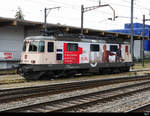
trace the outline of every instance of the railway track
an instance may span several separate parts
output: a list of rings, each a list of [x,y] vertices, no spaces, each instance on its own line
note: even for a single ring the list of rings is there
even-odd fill
[[[0,103],[5,103],[13,101],[15,101],[27,98],[40,96],[51,95],[66,92],[77,90],[88,89],[88,88],[92,88],[100,86],[108,85],[118,83],[129,82],[133,81],[146,80],[150,80],[150,75],[148,74],[146,75],[137,76],[127,77],[114,78],[108,79],[100,79],[84,81],[80,81],[67,83],[55,84],[40,86],[28,87],[22,88],[8,89],[0,90]]]
[[[141,92],[145,91],[149,91],[150,87],[150,80],[146,82],[142,82],[137,84],[133,84],[125,86],[115,88],[102,91],[89,93],[87,94],[80,95],[66,98],[62,99],[55,100],[53,101],[36,104],[26,106],[17,108],[7,109],[9,110],[4,110],[4,112],[56,112],[73,111],[77,111],[82,108],[86,108],[87,106],[91,106],[97,104],[98,102],[98,104],[110,101],[111,100],[117,99],[120,98],[127,96],[128,96]]]
[[[131,72],[137,72],[146,71],[150,71],[150,68],[145,68],[147,69],[135,69],[129,71]]]
[[[148,104],[145,104],[136,108],[132,109],[126,112],[150,112],[150,103],[146,103]]]
[[[7,79],[5,80],[0,80],[0,85],[10,84],[19,83],[31,82],[35,82],[31,80],[26,81],[28,80],[22,79]],[[135,73],[143,71],[150,71],[150,69],[146,69],[140,70],[142,69],[135,69],[137,70],[132,70],[129,72],[134,72]],[[76,75],[76,77],[85,77],[85,75]],[[91,76],[90,74],[89,76]],[[93,76],[94,76],[94,75],[93,74]],[[106,76],[106,75],[105,74],[105,76]]]

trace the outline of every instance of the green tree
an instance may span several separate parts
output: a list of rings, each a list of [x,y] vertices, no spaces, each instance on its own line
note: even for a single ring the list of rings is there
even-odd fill
[[[24,20],[24,16],[22,11],[20,7],[18,7],[18,11],[16,13],[15,18],[20,20]]]

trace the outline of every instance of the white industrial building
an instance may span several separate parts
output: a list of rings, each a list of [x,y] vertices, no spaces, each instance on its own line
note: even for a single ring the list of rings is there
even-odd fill
[[[19,20],[7,18],[0,17],[0,69],[10,69],[14,67],[17,67],[20,60],[20,59],[22,48],[24,38],[31,35],[39,35],[42,33],[39,31],[43,30],[43,23],[39,22],[35,22],[23,20]],[[84,29],[84,34],[92,35],[105,36],[109,36],[114,37],[119,39],[124,38],[131,40],[130,39],[130,35],[124,34],[115,33],[98,30],[88,29]],[[49,24],[48,23],[48,28],[51,29],[58,29],[66,33],[80,33],[80,28],[68,26],[57,24],[59,25]],[[143,37],[139,36],[134,36],[135,39],[140,39]]]

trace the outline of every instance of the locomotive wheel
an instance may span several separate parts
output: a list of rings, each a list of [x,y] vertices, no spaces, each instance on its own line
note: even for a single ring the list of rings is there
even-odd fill
[[[111,68],[101,68],[103,69],[99,69],[99,73],[102,74],[111,74],[112,71]]]
[[[129,72],[130,68],[131,67],[126,67],[125,72]]]
[[[112,73],[116,74],[114,73],[120,73],[120,69],[118,68],[112,68]]]
[[[25,74],[22,76],[27,80],[39,80],[42,75],[45,73],[43,72],[35,72],[31,73]]]

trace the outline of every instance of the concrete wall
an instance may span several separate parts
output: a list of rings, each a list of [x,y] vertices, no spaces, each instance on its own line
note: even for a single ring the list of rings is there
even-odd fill
[[[28,36],[33,36],[40,35],[40,29],[24,29],[24,27],[22,26],[6,26],[4,27],[0,27],[0,69],[10,69],[14,67],[17,67],[19,62],[22,50],[23,42],[24,38]],[[13,54],[12,57],[12,59],[5,59],[1,57],[4,52],[9,52]]]
[[[22,27],[8,26],[10,27],[0,27],[0,51],[15,51],[20,52],[23,44],[22,43],[23,39],[24,41],[24,28]]]
[[[1,57],[0,62],[0,69],[3,69],[12,68],[13,64],[15,67],[17,63],[18,64],[17,60],[18,62],[20,59],[22,48],[24,37],[24,27],[14,26],[6,26],[4,27],[0,27],[0,53],[2,54],[6,52],[12,53],[12,59],[5,59]]]
[[[35,29],[26,29],[25,32],[25,37],[32,36],[37,36],[41,35],[41,31],[40,33],[41,29],[37,29],[39,28]]]
[[[134,40],[134,56],[136,59],[140,59],[140,54],[141,46],[140,43],[141,45],[140,41],[141,40]]]
[[[141,59],[140,53],[141,55],[140,51],[141,53],[141,40],[134,40],[134,57],[137,59]],[[144,58],[146,59],[150,59],[150,51],[144,51]]]

